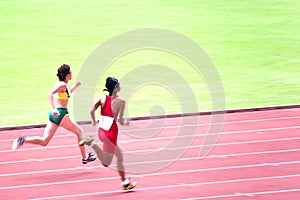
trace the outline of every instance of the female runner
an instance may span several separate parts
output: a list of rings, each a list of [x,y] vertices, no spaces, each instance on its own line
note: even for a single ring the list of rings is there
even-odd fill
[[[101,114],[99,122],[98,137],[103,143],[103,150],[97,145],[93,143],[93,138],[91,137],[81,141],[79,145],[86,145],[91,146],[104,166],[107,167],[111,164],[114,154],[117,158],[117,168],[122,182],[121,184],[124,190],[128,190],[134,188],[138,182],[130,182],[125,176],[125,172],[123,164],[123,155],[121,150],[117,143],[118,132],[118,128],[117,121],[122,125],[127,124],[123,116],[125,107],[125,100],[121,99],[117,94],[121,89],[120,84],[116,78],[108,77],[106,80],[105,91],[109,91],[109,95],[102,96],[93,106],[90,113],[92,119],[92,123],[94,126],[97,124],[95,116],[95,111],[101,106]]]
[[[14,140],[12,145],[12,149],[14,150],[20,147],[25,143],[29,143],[44,146],[48,145],[48,144],[53,137],[59,126],[60,126],[76,134],[78,142],[82,140],[83,131],[81,127],[74,121],[69,116],[67,107],[68,105],[69,99],[74,90],[82,84],[79,80],[72,88],[68,88],[68,83],[72,78],[72,70],[68,64],[62,64],[58,69],[57,75],[59,80],[55,85],[48,93],[48,98],[51,105],[52,109],[49,114],[49,117],[43,136],[36,136],[28,137],[22,136]],[[82,163],[86,164],[96,159],[96,155],[92,153],[86,155],[85,146],[79,146],[80,151],[82,156]]]

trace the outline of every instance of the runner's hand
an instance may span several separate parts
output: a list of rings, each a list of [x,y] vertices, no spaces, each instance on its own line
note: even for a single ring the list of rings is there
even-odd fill
[[[78,86],[82,85],[82,81],[80,80],[76,82],[76,87],[80,87]]]
[[[92,121],[92,125],[95,126],[97,125],[97,121]]]

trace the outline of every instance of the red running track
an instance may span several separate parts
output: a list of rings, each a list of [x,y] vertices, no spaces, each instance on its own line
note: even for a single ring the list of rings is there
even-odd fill
[[[221,133],[208,131],[212,125],[210,115],[182,117],[135,121],[120,131],[119,144],[124,152],[125,167],[132,180],[137,180],[138,184],[136,188],[130,191],[121,191],[119,174],[114,170],[114,165],[110,168],[103,168],[98,161],[83,166],[76,143],[76,137],[61,128],[47,147],[43,147],[27,144],[16,151],[11,151],[12,140],[20,135],[42,135],[43,128],[0,131],[0,199],[128,199],[154,199],[158,200],[173,199],[183,199],[187,200],[198,199],[238,200],[251,199],[271,200],[282,199],[300,199],[300,108],[285,109],[230,113],[226,114],[224,123],[214,124],[213,126],[222,127]],[[88,125],[83,125],[86,135],[95,135],[96,129]],[[211,147],[211,149],[205,157],[199,158],[200,152],[204,152]],[[212,144],[218,139],[216,144],[212,146],[207,145],[210,140]],[[170,144],[174,145],[166,148]]]

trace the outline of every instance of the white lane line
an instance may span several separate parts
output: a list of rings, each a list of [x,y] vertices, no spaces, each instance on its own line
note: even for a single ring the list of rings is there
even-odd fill
[[[216,146],[224,146],[235,145],[244,144],[261,143],[272,142],[276,142],[280,141],[280,142],[284,141],[299,140],[300,138],[300,137],[293,137],[291,138],[281,138],[273,139],[259,140],[249,141],[235,142],[223,143],[219,143],[213,144],[214,148]],[[154,149],[136,150],[132,151],[124,151],[124,153],[141,153],[154,152],[160,150],[177,150],[182,149],[197,148],[201,148],[207,146],[212,146],[212,144],[208,144],[206,145],[186,146],[181,147],[177,147],[167,148],[163,147]]]
[[[256,192],[250,192],[238,194],[229,194],[225,195],[211,196],[202,197],[190,198],[180,199],[183,200],[194,200],[211,199],[222,198],[237,197],[244,196],[242,197],[247,197],[251,198],[252,197],[255,195],[260,195],[273,194],[284,193],[299,192],[300,190],[300,188],[296,188],[296,189],[277,190],[266,191]]]
[[[23,160],[10,161],[6,161],[0,162],[0,166],[1,165],[15,164],[22,163],[32,162],[43,161],[60,160],[62,159],[62,160],[78,158],[80,159],[80,157],[77,153],[77,155],[69,156],[56,157],[44,158],[31,158]]]
[[[233,157],[243,156],[247,156],[265,154],[285,153],[296,152],[300,151],[300,149],[285,149],[283,150],[268,151],[258,152],[250,152],[234,154],[213,155],[209,155],[204,159],[222,158]],[[0,177],[12,176],[21,175],[36,174],[45,173],[49,173],[65,171],[75,171],[83,169],[85,169],[84,167],[80,168],[76,167],[74,168],[67,168],[52,170],[47,170],[37,171],[27,172],[13,173],[5,174],[1,174]],[[164,160],[153,161],[139,162],[128,162],[124,164],[126,166],[133,165],[150,164],[160,162],[173,162],[184,161],[195,160],[199,160],[199,157],[191,157],[187,158],[174,159]],[[65,159],[63,160],[68,159],[79,158],[77,154],[77,156],[61,157],[50,158],[42,159],[34,159],[24,160],[21,162],[28,162],[45,161],[50,160]],[[15,162],[3,162],[1,164],[15,164]],[[89,168],[100,168],[103,166],[93,166]],[[115,165],[110,166],[115,168]]]
[[[281,120],[288,119],[286,120],[293,119],[300,119],[299,115],[295,117],[277,117],[264,119],[254,120],[242,120],[226,122],[226,121],[223,123],[214,123],[196,124],[182,124],[182,126],[164,126],[163,128],[166,129],[170,129],[184,127],[198,127],[212,125],[214,125],[221,124],[219,125],[226,124],[245,123],[252,122],[271,121],[276,120]],[[122,126],[120,129],[121,133],[122,131],[126,132],[143,131],[154,130],[161,129],[162,127],[143,128],[122,129]],[[70,133],[66,133],[68,134],[60,135],[55,135],[54,138],[69,137],[75,137],[75,135]],[[0,140],[0,142],[11,142],[15,139],[6,139],[4,140]],[[94,133],[85,133],[87,135],[92,134]],[[97,132],[95,129],[95,133]]]
[[[187,135],[189,134],[178,136],[179,135],[174,136],[158,137],[154,138],[138,139],[128,140],[124,140],[119,142],[120,144],[124,143],[135,142],[141,142],[146,141],[144,142],[149,142],[157,140],[171,139],[178,138],[184,138],[197,137],[201,137],[217,135],[225,135],[238,134],[256,132],[276,131],[281,130],[300,129],[300,126],[292,126],[290,127],[275,128],[259,129],[250,130],[238,131],[232,131],[217,133],[201,134],[197,134]],[[23,148],[16,150],[19,151],[24,151],[37,150],[41,150],[57,148],[62,148],[77,147],[77,145],[73,144],[74,145],[53,146],[40,147],[28,148]],[[2,150],[0,153],[14,152],[15,151],[9,150]]]
[[[285,153],[296,152],[300,151],[300,149],[290,149],[286,150],[271,151],[259,152],[250,152],[235,154],[215,155],[211,155],[206,157],[205,159],[221,158],[232,157],[244,156],[257,155],[264,154]],[[0,174],[0,177],[12,176],[25,175],[32,174],[49,173],[65,171],[75,171],[83,169],[87,169],[84,167],[79,167],[81,168],[75,167],[71,167],[73,168],[67,168],[51,170],[44,170],[38,171],[24,172],[14,173],[4,174]],[[124,164],[125,166],[134,165],[140,165],[157,163],[162,162],[171,162],[184,161],[195,160],[199,160],[199,157],[191,157],[189,158],[172,159],[166,160],[147,161],[143,162],[128,162]],[[89,168],[102,168],[102,166],[93,166]],[[114,163],[111,167],[116,167]]]
[[[209,123],[201,124],[201,122],[197,124],[185,124],[173,126],[164,126],[163,128],[170,129],[174,128],[187,127],[191,127],[198,126],[196,127],[207,126],[216,125],[233,124],[242,123],[257,122],[270,121],[279,120],[300,119],[300,117],[298,116],[296,117],[289,117],[271,118],[266,119],[244,120],[232,121],[228,122],[224,121],[223,123]],[[153,127],[151,128],[130,129],[124,129],[124,132],[144,131],[151,130],[155,130],[160,129],[163,127]]]
[[[276,166],[281,165],[285,165],[300,164],[300,161],[291,161],[287,162],[282,162],[266,163],[252,164],[248,165],[220,167],[212,168],[208,168],[193,170],[183,170],[177,171],[161,172],[144,174],[141,176],[145,177],[154,176],[168,175],[172,174],[193,173],[197,172],[214,171],[225,170],[234,169],[253,168],[257,167]],[[96,181],[119,179],[119,177],[106,177],[108,178],[88,179],[74,180],[70,181],[52,182],[36,184],[21,185],[2,187],[0,187],[0,190],[15,189],[20,188],[37,187],[42,186],[59,185],[63,184],[80,183]]]
[[[54,134],[53,138],[59,138],[70,137],[71,136],[75,137],[77,136],[72,133],[68,133],[62,134],[59,133],[55,135]],[[14,139],[3,139],[1,140],[0,141],[1,142],[13,142]],[[41,134],[44,132],[42,131],[39,133]],[[12,130],[11,132],[13,132]]]
[[[162,189],[166,189],[182,187],[190,187],[192,184],[193,186],[210,185],[216,184],[233,183],[241,182],[254,181],[267,180],[282,179],[294,177],[300,177],[300,174],[295,174],[293,175],[273,176],[262,177],[256,178],[236,179],[227,180],[223,181],[201,182],[189,184],[184,184],[170,185],[153,187],[141,188],[137,188],[133,190],[137,191],[156,190],[158,191]],[[53,196],[38,198],[34,198],[30,200],[38,200],[53,199],[72,198],[86,196],[97,195],[115,193],[123,192],[120,190],[112,190],[114,191],[96,192],[90,193],[74,194],[58,196]],[[300,189],[296,189],[297,191]]]
[[[274,139],[262,140],[246,141],[238,142],[222,143],[218,143],[214,145],[216,146],[225,146],[230,145],[249,144],[256,143],[275,142],[282,141],[299,140],[300,138],[300,137],[293,137],[291,138],[282,138]],[[63,157],[43,158],[35,158],[23,160],[11,161],[4,162],[0,162],[0,165],[8,164],[12,164],[28,162],[44,161],[51,160],[68,159],[79,158],[79,156],[63,156]],[[173,150],[184,149],[201,148],[210,145],[192,145],[194,146],[175,147],[171,149],[166,148],[162,148],[158,150]],[[156,151],[159,149],[146,149],[144,150],[124,151],[124,154],[131,153],[140,153]],[[227,156],[225,155],[219,155],[222,156]]]
[[[223,136],[224,135],[238,134],[245,133],[250,133],[255,132],[259,133],[269,131],[287,130],[294,129],[300,129],[300,126],[289,126],[291,127],[274,128],[256,129],[248,130],[230,131],[217,133],[199,134],[195,134],[187,135],[189,134],[182,135],[168,136],[164,137],[160,137],[140,139],[125,140],[118,142],[121,143],[137,142],[146,141],[151,141],[167,139],[181,138],[190,137],[203,137],[217,135]]]

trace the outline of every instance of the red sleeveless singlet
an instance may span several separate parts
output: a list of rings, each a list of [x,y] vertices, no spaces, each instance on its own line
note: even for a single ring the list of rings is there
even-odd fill
[[[99,139],[103,142],[108,142],[107,139],[115,145],[117,145],[118,127],[116,121],[117,120],[114,120],[112,125],[110,129],[107,131],[101,128],[99,128],[98,135]],[[100,114],[104,116],[114,117],[113,114],[112,107],[111,109],[111,104],[113,99],[107,95],[106,94],[106,99],[105,104],[102,108],[101,106],[101,112]]]

